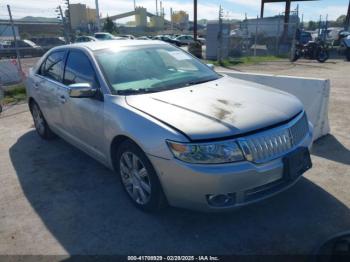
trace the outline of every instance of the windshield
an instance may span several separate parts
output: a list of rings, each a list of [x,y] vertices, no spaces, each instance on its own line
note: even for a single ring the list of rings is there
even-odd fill
[[[208,67],[185,52],[172,46],[161,45],[151,47],[147,46],[123,49],[117,51],[112,49],[97,51],[95,56],[104,74],[112,89],[115,93],[127,95],[128,94],[157,92],[165,90],[173,89],[215,80],[221,77]]]

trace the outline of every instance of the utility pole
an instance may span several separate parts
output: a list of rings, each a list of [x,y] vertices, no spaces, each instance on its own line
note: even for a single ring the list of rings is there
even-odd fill
[[[134,0],[134,10],[136,10],[136,0]],[[95,0],[97,1],[99,0]]]
[[[22,67],[20,57],[20,52],[19,52],[17,40],[16,33],[13,20],[11,11],[10,6],[11,5],[7,5],[7,7],[8,11],[13,34],[14,42],[16,53],[17,58],[18,68],[20,72],[21,77],[22,79]]]
[[[69,42],[69,39],[68,34],[66,28],[66,21],[64,16],[63,15],[62,9],[61,6],[58,6],[56,10],[60,13],[60,15],[62,22],[64,32],[64,36],[66,44],[70,43]]]
[[[97,29],[99,32],[101,29],[100,18],[99,9],[99,5],[98,0],[95,0],[96,13],[96,17]],[[134,0],[134,4],[136,10],[136,3]]]
[[[73,38],[72,31],[71,17],[70,6],[70,0],[66,0],[67,10],[67,15],[68,23],[67,21],[68,26],[68,30],[69,40],[71,40]]]
[[[223,11],[221,6],[220,4],[219,11],[219,25],[218,42],[219,42],[218,49],[218,59],[220,66],[222,63],[222,48],[223,32]]]
[[[258,38],[257,40],[258,34],[259,20],[259,16],[257,16],[256,21],[256,29],[255,33],[254,46],[254,57],[256,57],[257,46],[257,42]]]
[[[170,16],[171,28],[172,34],[174,29],[173,18],[173,10],[174,9],[170,8]]]
[[[197,41],[198,34],[197,33],[197,9],[198,5],[197,4],[197,0],[194,0],[194,23],[193,30],[194,36],[194,40]]]

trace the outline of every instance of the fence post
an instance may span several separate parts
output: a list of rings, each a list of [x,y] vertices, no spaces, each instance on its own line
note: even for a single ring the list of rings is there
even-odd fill
[[[11,25],[12,29],[13,36],[14,40],[14,44],[16,52],[17,60],[18,65],[19,73],[21,76],[21,78],[23,78],[23,74],[19,51],[18,46],[16,34],[14,24],[10,7],[10,5],[7,5],[7,7],[9,15]]]
[[[281,21],[280,18],[280,14],[279,16],[277,28],[276,43],[276,54],[278,57],[279,53],[279,47],[280,31],[280,25]]]
[[[257,15],[256,24],[255,38],[254,49],[254,57],[256,57],[256,52],[257,40],[258,28],[259,22],[259,18]]]

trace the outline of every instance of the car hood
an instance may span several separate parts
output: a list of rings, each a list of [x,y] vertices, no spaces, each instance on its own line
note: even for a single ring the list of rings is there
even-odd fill
[[[225,76],[217,80],[184,88],[149,94],[126,96],[126,102],[131,106],[163,122],[187,135],[192,140],[198,140],[215,139],[238,135],[264,128],[277,124],[290,119],[298,114],[303,108],[301,103],[298,99],[291,95],[269,87]]]

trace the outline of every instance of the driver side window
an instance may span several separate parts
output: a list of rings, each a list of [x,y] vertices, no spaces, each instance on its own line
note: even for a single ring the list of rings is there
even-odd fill
[[[65,51],[56,51],[58,52],[54,52],[48,56],[44,63],[41,65],[40,69],[39,74],[50,79],[60,82],[62,78],[63,64],[65,53]]]
[[[97,88],[99,87],[98,84],[94,68],[93,68],[89,59],[85,54],[80,51],[70,51],[68,55],[64,74],[63,83],[66,85],[81,83],[89,83],[92,87]]]

